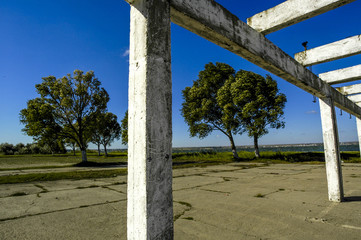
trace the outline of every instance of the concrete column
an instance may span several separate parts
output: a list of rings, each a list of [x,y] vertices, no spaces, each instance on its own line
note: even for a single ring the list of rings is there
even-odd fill
[[[360,119],[356,117],[357,128],[357,132],[358,136],[359,145],[360,157],[361,155],[361,119]]]
[[[172,185],[172,105],[170,28],[170,8],[168,0],[131,0],[131,9],[130,52],[129,94],[128,131],[128,194],[127,217],[127,234],[128,240],[160,239],[173,239],[173,208]]]
[[[339,141],[337,125],[336,116],[333,100],[330,98],[320,99],[320,107],[322,126],[324,146],[327,179],[329,200],[336,202],[341,202],[343,199],[343,183],[342,176],[341,161],[339,147]]]

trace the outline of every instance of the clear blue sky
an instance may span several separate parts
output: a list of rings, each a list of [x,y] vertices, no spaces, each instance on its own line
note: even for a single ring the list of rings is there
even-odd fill
[[[42,77],[53,75],[59,78],[78,69],[85,71],[94,70],[96,75],[110,95],[109,110],[122,119],[127,108],[128,100],[128,62],[130,7],[124,0],[61,0],[57,1],[33,0],[0,0],[0,143],[7,142],[15,144],[19,142],[27,143],[33,140],[20,131],[23,127],[19,121],[19,111],[26,107],[26,102],[36,97],[35,84],[40,83]],[[191,86],[198,74],[208,62],[223,62],[232,66],[237,70],[241,69],[253,71],[262,75],[268,74],[264,70],[176,25],[172,24],[173,117],[173,143],[174,147],[191,146],[228,146],[229,142],[219,131],[202,140],[189,137],[188,129],[180,113],[182,100],[181,91],[187,86]],[[301,43],[308,40],[310,48],[336,41],[348,37],[361,34],[361,1],[357,1],[298,24],[268,35],[269,39],[290,55],[303,50]],[[273,75],[277,81],[281,92],[285,93],[288,99],[285,110],[286,128],[273,131],[260,139],[260,144],[277,144],[322,142],[322,135],[318,101],[315,105],[312,95]],[[219,3],[229,9],[243,21],[248,17],[283,2],[278,0],[272,1],[267,0],[239,1],[220,0]],[[357,141],[355,118],[350,119],[348,114],[339,115],[340,111],[337,108],[340,141]],[[314,66],[313,70],[316,74],[355,65],[361,63],[361,56],[360,55]],[[253,141],[245,135],[235,137],[236,145],[250,145]],[[123,148],[120,141],[113,144],[113,148]]]

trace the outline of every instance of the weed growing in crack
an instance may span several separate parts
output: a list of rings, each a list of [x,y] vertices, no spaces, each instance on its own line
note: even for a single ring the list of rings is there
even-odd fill
[[[11,193],[10,197],[21,196],[29,195],[25,192],[16,192],[12,194]]]
[[[266,196],[263,194],[259,193],[254,196],[255,197],[260,198],[264,198]]]

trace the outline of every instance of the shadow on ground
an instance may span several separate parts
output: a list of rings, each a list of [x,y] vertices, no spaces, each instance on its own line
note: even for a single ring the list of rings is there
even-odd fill
[[[361,202],[361,196],[353,196],[349,197],[345,197],[344,200],[346,202]]]
[[[96,162],[88,161],[86,162],[82,162],[72,165],[75,167],[97,167],[101,168],[110,167],[108,168],[115,167],[125,166],[128,164],[124,162]]]

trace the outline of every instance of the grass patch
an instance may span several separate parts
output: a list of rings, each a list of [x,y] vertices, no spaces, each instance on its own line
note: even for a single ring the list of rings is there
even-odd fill
[[[56,165],[52,166],[37,166],[23,167],[7,168],[3,168],[1,169],[0,167],[0,171],[16,170],[20,170],[37,169],[46,169],[61,168],[72,167],[75,165],[64,165],[58,166],[60,165]]]
[[[25,169],[34,168],[64,167],[65,164],[69,166],[77,164],[81,162],[81,154],[77,153],[74,157],[70,152],[66,154],[58,154],[50,155],[46,154],[24,155],[0,155],[0,169],[5,170]],[[107,156],[99,156],[95,153],[90,152],[86,154],[89,162],[103,163],[116,164],[123,164],[127,162],[127,153],[123,152],[112,152]]]
[[[47,181],[51,181],[65,179],[81,180],[82,179],[105,178],[114,177],[127,174],[127,169],[116,169],[114,170],[88,171],[61,172],[45,173],[37,173],[18,175],[0,176],[0,184],[24,183],[24,182]]]
[[[176,202],[182,205],[187,206],[190,210],[192,207],[193,206],[189,203],[181,201],[178,201]]]
[[[28,194],[24,192],[17,192],[10,195],[10,196],[14,197],[15,196],[24,196]]]
[[[123,185],[127,183],[124,181],[122,182],[117,182],[110,184],[110,186],[119,185]]]
[[[92,188],[96,188],[100,186],[96,185],[91,185],[89,186],[83,186],[85,187],[81,186],[80,186],[75,189],[81,189]]]
[[[97,167],[101,168],[108,167],[110,168],[99,171],[81,171],[50,173],[36,173],[20,175],[4,176],[0,176],[0,184],[9,183],[15,183],[39,181],[48,181],[64,179],[85,179],[109,177],[126,174],[126,170],[110,169],[111,166],[127,163],[127,152],[112,152],[107,156],[97,156],[97,152],[90,152],[88,155],[88,163],[81,163],[81,156],[79,152],[75,157],[70,153],[66,154],[48,155],[0,155],[0,171],[9,170],[44,169],[53,168],[76,167]],[[238,151],[239,162],[246,162],[263,163],[267,165],[273,163],[297,163],[318,164],[324,162],[324,152],[261,152],[261,158],[255,158],[254,153],[246,151]],[[175,153],[172,154],[173,164],[173,169],[181,168],[202,167],[231,163],[235,162],[231,152],[218,152],[211,150],[197,152]],[[341,152],[341,157],[344,162],[349,163],[361,163],[360,154],[356,152]],[[224,181],[229,181],[230,179],[225,178]]]
[[[88,153],[88,163],[82,163],[80,153],[75,156],[70,154],[44,155],[0,155],[0,171],[9,170],[43,169],[50,168],[60,168],[72,166],[87,167],[105,167],[114,165],[125,164],[127,163],[127,153],[123,152],[113,152],[106,156],[99,156],[95,153]],[[261,158],[255,158],[254,153],[246,151],[238,151],[239,162],[283,163],[315,163],[315,164],[324,162],[324,152],[319,152],[261,152]],[[231,152],[217,152],[210,150],[197,152],[175,153],[172,154],[173,164],[174,168],[195,167],[201,167],[205,166],[230,163],[234,162],[233,155]],[[341,159],[347,163],[361,163],[360,155],[359,152],[341,152]]]
[[[264,198],[266,196],[263,194],[259,193],[254,196],[255,197],[260,198]]]

